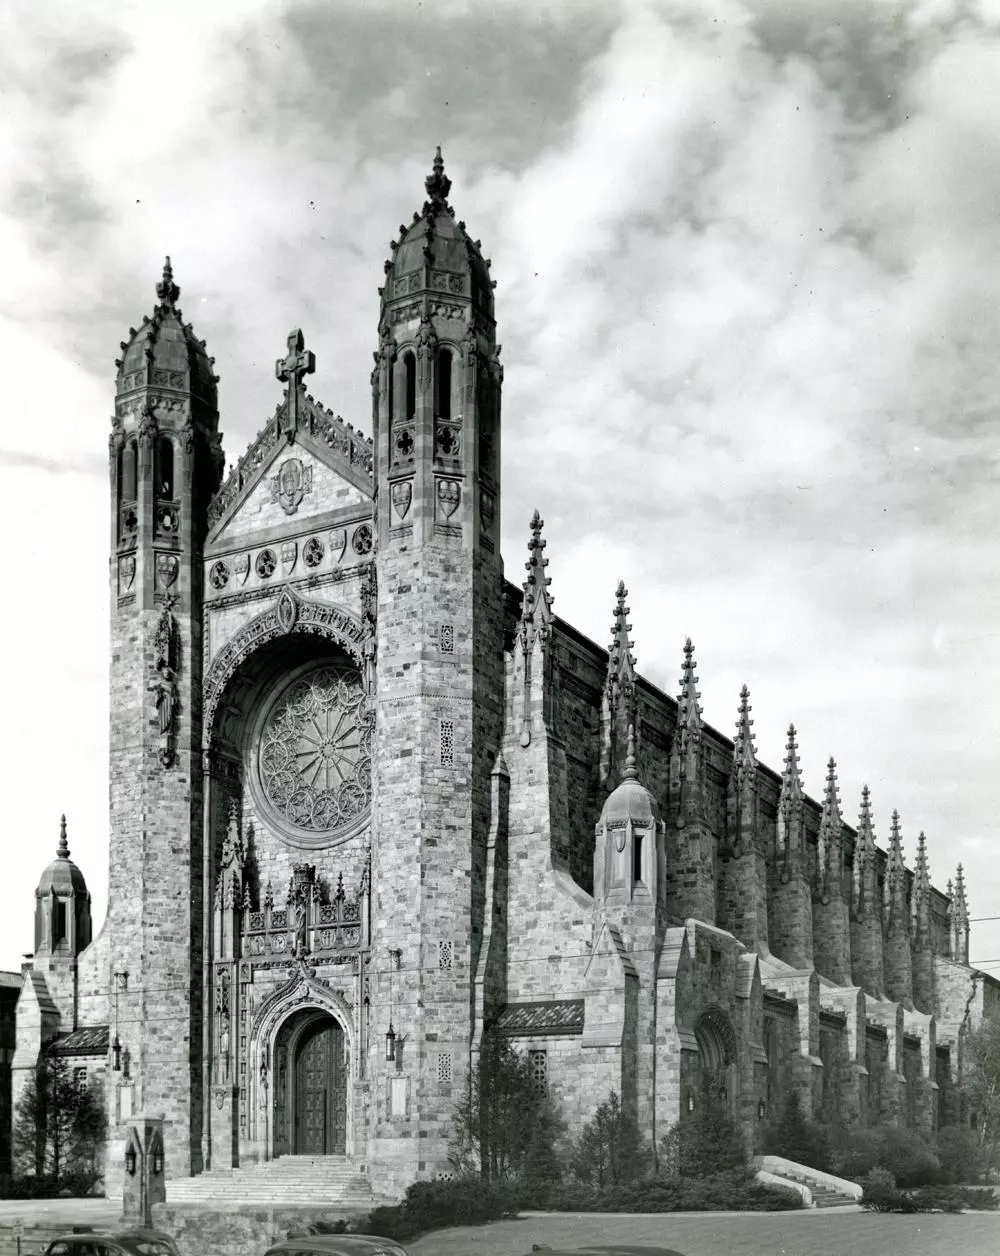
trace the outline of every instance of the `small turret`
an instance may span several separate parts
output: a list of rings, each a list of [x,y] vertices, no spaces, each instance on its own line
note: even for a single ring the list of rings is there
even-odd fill
[[[596,831],[594,879],[595,900],[611,903],[630,903],[638,897],[657,903],[664,887],[663,827],[655,801],[639,779],[635,750],[634,728],[629,728],[627,753],[621,782],[606,800]]]
[[[90,943],[92,930],[90,907],[91,901],[82,872],[70,858],[66,827],[66,818],[64,814],[60,821],[60,831],[55,860],[45,868],[36,889],[35,948],[36,957],[51,956],[74,958]]]

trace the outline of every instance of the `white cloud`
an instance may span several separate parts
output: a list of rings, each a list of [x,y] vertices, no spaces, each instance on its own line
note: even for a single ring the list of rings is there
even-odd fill
[[[557,611],[604,644],[618,577],[626,578],[641,670],[675,691],[684,635],[696,639],[706,717],[729,733],[742,681],[751,684],[760,755],[779,767],[789,718],[800,727],[807,786],[820,790],[828,754],[838,757],[846,816],[868,780],[884,835],[892,806],[900,807],[909,850],[924,827],[937,880],[966,857],[979,915],[1000,897],[987,842],[996,812],[997,609],[995,404],[997,331],[1000,9],[939,4],[870,4],[807,5],[506,3],[500,16],[475,6],[252,4],[147,6],[6,7],[0,42],[7,50],[0,244],[8,261],[0,301],[8,415],[0,460],[3,534],[15,537],[21,607],[5,624],[4,657],[17,657],[3,760],[14,781],[12,821],[26,839],[9,882],[14,911],[0,926],[0,960],[30,945],[30,893],[66,809],[91,888],[102,889],[106,856],[106,528],[103,465],[117,343],[148,307],[163,252],[174,255],[185,311],[218,359],[227,456],[236,458],[278,399],[271,368],[289,327],[301,324],[320,361],[314,391],[353,422],[368,425],[367,372],[387,243],[420,200],[432,144],[443,141],[458,211],[493,258],[505,364],[504,537],[510,578],[520,579],[530,509],[544,514]],[[976,951],[1000,954],[1000,933],[982,931]]]

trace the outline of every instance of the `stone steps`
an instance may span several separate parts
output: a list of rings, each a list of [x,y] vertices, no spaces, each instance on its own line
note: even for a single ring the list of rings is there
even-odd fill
[[[379,1203],[372,1194],[369,1182],[348,1157],[283,1156],[274,1161],[237,1168],[213,1169],[195,1177],[167,1182],[167,1204],[204,1203],[227,1204],[305,1204],[337,1206],[352,1211],[368,1211]]]
[[[846,1195],[827,1185],[820,1183],[810,1176],[793,1172],[785,1172],[783,1176],[809,1188],[812,1195],[814,1206],[818,1208],[857,1204],[857,1200],[853,1197]]]

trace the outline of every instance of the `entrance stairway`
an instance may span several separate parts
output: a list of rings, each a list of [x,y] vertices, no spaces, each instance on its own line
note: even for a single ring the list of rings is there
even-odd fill
[[[784,1183],[807,1187],[811,1195],[811,1206],[819,1208],[859,1204],[863,1191],[858,1184],[783,1158],[772,1156],[761,1156],[754,1159],[754,1164],[758,1171],[758,1176],[775,1183]]]
[[[275,1160],[238,1169],[213,1169],[191,1178],[168,1181],[166,1185],[167,1204],[258,1205],[282,1205],[307,1204],[317,1207],[329,1207],[348,1212],[366,1212],[387,1201],[373,1197],[368,1180],[357,1169],[350,1157],[343,1155],[322,1156],[286,1155]]]

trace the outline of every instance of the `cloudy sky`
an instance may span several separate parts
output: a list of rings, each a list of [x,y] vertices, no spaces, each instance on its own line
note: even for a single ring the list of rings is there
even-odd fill
[[[543,512],[557,613],[606,644],[617,579],[626,580],[640,670],[676,693],[685,636],[695,641],[706,719],[730,733],[742,683],[750,685],[760,757],[780,767],[788,721],[799,727],[806,788],[821,792],[829,754],[837,758],[846,819],[855,821],[862,783],[870,784],[880,842],[897,807],[909,857],[923,828],[939,885],[965,861],[973,916],[1000,916],[1000,678],[997,421],[1000,357],[1000,1],[500,0],[176,1],[10,0],[0,10],[0,345],[5,367],[0,449],[0,523],[6,546],[2,744],[3,866],[0,966],[14,967],[32,944],[33,885],[56,847],[60,812],[103,918],[107,859],[108,510],[106,456],[119,340],[150,311],[164,253],[172,254],[183,309],[216,358],[227,456],[238,457],[281,396],[272,365],[298,324],[319,360],[311,390],[327,405],[369,431],[368,374],[388,242],[419,205],[435,144],[442,144],[456,208],[492,259],[504,362],[504,551],[509,577],[520,580],[531,509]],[[973,926],[972,958],[1000,958],[1000,922]]]

